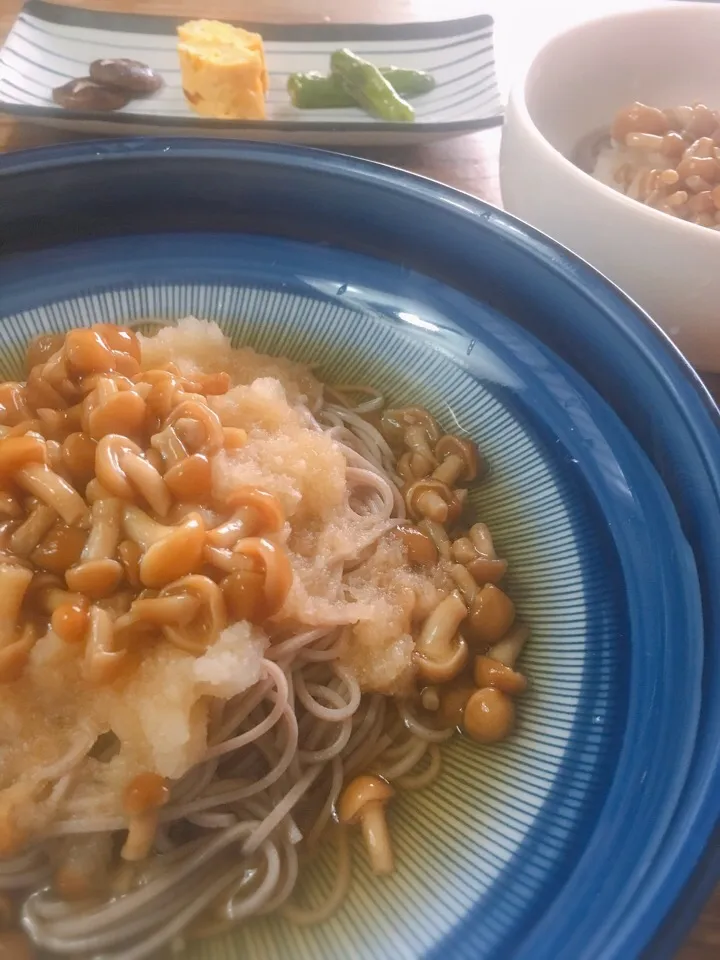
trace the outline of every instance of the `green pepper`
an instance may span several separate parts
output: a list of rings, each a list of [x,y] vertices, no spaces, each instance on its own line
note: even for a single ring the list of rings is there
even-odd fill
[[[414,111],[410,104],[399,96],[388,81],[374,65],[362,59],[348,49],[343,49],[334,52],[331,56],[331,70],[341,81],[346,92],[351,95],[357,104],[369,113],[389,122],[412,122],[415,117]]]
[[[294,73],[288,79],[287,87],[291,102],[295,107],[303,109],[340,108],[356,106],[356,102],[351,95],[346,92],[339,77],[335,75],[324,75],[318,72]],[[377,68],[400,96],[408,99],[420,96],[434,89],[435,85],[434,77],[425,71],[390,66]]]

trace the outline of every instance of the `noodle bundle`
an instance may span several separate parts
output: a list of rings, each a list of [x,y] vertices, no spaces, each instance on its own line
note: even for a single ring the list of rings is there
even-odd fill
[[[39,339],[29,347],[27,381],[0,385],[0,907],[0,938],[22,936],[53,955],[140,960],[190,937],[210,935],[276,909],[298,924],[321,922],[343,901],[352,877],[347,831],[359,828],[375,873],[391,872],[394,854],[384,811],[395,789],[421,789],[440,774],[442,744],[459,728],[480,743],[502,740],[514,726],[513,699],[527,683],[514,666],[528,634],[499,584],[507,569],[486,526],[467,517],[466,488],[486,469],[471,440],[444,434],[423,408],[387,409],[383,397],[367,386],[323,387],[305,366],[232,347],[217,326],[190,318],[147,337],[108,324]],[[292,898],[303,858],[328,837],[337,845],[337,875],[329,901],[304,909]]]

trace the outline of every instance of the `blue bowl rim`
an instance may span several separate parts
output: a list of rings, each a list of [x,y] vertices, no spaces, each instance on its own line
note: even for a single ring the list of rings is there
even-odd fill
[[[480,216],[485,225],[518,251],[539,260],[558,282],[571,286],[595,306],[648,367],[681,414],[685,428],[703,462],[712,493],[701,498],[707,508],[720,505],[720,413],[699,377],[662,331],[633,301],[584,261],[538,231],[481,200],[428,179],[377,163],[311,149],[272,144],[169,138],[134,138],[127,140],[93,141],[29,150],[0,157],[0,179],[19,173],[101,162],[110,164],[131,158],[243,159],[275,165],[311,168],[326,175],[367,182],[410,195],[430,207],[450,209],[463,218]],[[720,821],[720,744],[704,744],[697,781],[686,792],[684,809],[678,814],[676,836],[664,852],[664,868],[643,893],[643,906],[610,935],[613,946],[604,956],[635,956],[653,937],[674,905],[674,914],[686,924],[692,919],[693,907],[699,907],[692,878],[709,837]],[[720,875],[720,855],[704,859],[704,874]],[[702,555],[716,574],[720,571],[720,555],[706,550]],[[715,628],[720,614],[710,602]],[[528,941],[537,943],[534,931],[529,932]]]

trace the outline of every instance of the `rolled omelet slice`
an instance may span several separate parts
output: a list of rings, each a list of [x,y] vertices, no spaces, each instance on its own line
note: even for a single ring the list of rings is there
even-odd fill
[[[265,95],[269,85],[262,36],[220,21],[198,20],[188,22],[178,27],[178,50],[184,95],[193,110],[201,116],[228,119],[265,120]]]

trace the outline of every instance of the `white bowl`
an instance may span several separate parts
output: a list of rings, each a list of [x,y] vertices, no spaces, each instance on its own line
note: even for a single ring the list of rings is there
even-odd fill
[[[681,221],[628,198],[592,178],[569,160],[585,136],[608,126],[617,110],[635,99],[662,107],[702,100],[715,109],[720,107],[720,58],[717,51],[720,34],[720,6],[702,3],[677,3],[612,15],[584,23],[556,36],[541,48],[511,93],[501,147],[500,170],[503,201],[508,210],[578,253],[632,296],[662,326],[692,363],[704,370],[720,371],[720,232]]]

